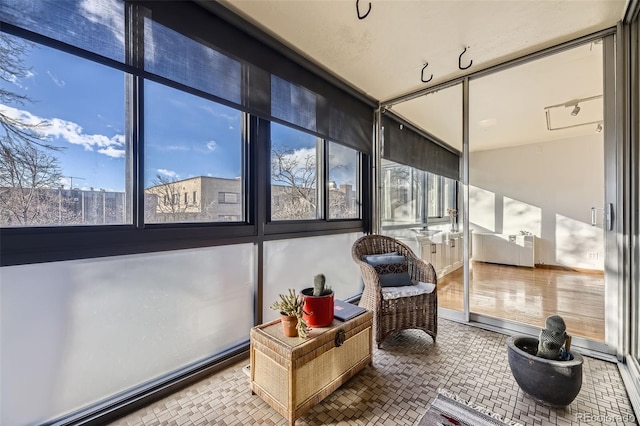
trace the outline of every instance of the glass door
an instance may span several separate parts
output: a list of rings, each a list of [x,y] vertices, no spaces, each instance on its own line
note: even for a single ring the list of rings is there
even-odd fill
[[[607,225],[605,203],[605,162],[603,98],[603,43],[598,40],[488,75],[472,79],[469,84],[469,226],[472,231],[471,254],[469,265],[469,296],[471,316],[501,326],[509,323],[537,327],[544,326],[545,317],[558,314],[564,318],[569,334],[601,342],[605,341],[605,250],[604,229]]]

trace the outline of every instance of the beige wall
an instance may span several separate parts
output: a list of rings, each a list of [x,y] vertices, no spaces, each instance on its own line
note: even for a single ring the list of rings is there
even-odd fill
[[[591,226],[590,207],[602,207],[604,203],[604,159],[602,134],[595,133],[590,136],[533,144],[510,148],[471,152],[469,170],[470,221],[472,229],[481,232],[491,232],[507,234],[517,234],[521,231],[532,232],[536,237],[535,263],[594,269],[603,269],[604,251],[602,225],[602,212],[598,211],[598,227]]]

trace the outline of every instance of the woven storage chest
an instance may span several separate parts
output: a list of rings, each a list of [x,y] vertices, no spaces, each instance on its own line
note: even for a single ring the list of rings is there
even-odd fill
[[[330,327],[312,329],[307,339],[285,337],[279,320],[253,327],[250,334],[251,374],[251,391],[257,394],[293,425],[297,419],[367,365],[372,364],[372,329],[373,317],[372,312],[368,311],[346,322],[334,320]]]

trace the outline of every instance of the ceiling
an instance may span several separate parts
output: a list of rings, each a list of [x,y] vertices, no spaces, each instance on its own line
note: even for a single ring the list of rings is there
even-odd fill
[[[308,59],[366,95],[382,102],[435,85],[613,26],[624,16],[626,0],[502,0],[498,1],[390,0],[359,1],[360,14],[365,15],[371,3],[371,10],[364,20],[358,18],[355,0],[221,0],[222,4]],[[544,107],[602,94],[602,44],[589,43],[576,49],[473,80],[470,85],[470,139],[477,149],[490,149],[508,145],[576,136],[594,130],[587,125],[560,131],[548,131]],[[453,87],[393,107],[394,111],[454,147],[461,148],[461,87]],[[433,79],[427,83],[421,82],[432,75]],[[466,46],[468,50],[459,58]]]

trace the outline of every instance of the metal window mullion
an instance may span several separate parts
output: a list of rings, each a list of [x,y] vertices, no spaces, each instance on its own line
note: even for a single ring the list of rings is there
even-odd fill
[[[437,184],[438,207],[438,213],[439,217],[444,218],[445,216],[445,207],[446,203],[445,201],[444,180],[444,176],[437,176],[436,178],[438,179]]]
[[[328,140],[318,137],[316,145],[316,215],[316,219],[328,221],[329,219],[329,203],[328,166]],[[318,213],[320,213],[322,217],[317,217]]]
[[[630,186],[631,192],[631,200],[633,211],[637,212],[640,208],[640,176],[639,171],[640,153],[640,21],[637,17],[630,27],[631,40],[630,53],[630,72],[631,90],[630,109],[629,113],[631,118],[631,141],[630,146],[632,155],[631,160],[632,177]],[[635,358],[637,367],[640,357],[640,257],[638,245],[640,225],[637,213],[631,225],[631,236],[632,240],[631,247],[631,263],[632,267],[631,274],[631,309],[632,313],[631,320],[632,327],[631,332],[631,355]],[[640,8],[636,2],[636,9]]]
[[[241,115],[242,130],[241,159],[241,165],[242,193],[240,194],[241,210],[243,215],[242,220],[245,223],[254,223],[255,217],[251,209],[252,207],[249,200],[255,200],[255,197],[247,197],[251,192],[252,185],[251,176],[250,158],[251,154],[251,135],[250,137],[251,127],[250,118],[249,114],[242,112]]]
[[[125,60],[126,64],[136,70],[136,74],[129,74],[126,79],[126,119],[127,133],[129,140],[127,144],[129,151],[127,158],[128,163],[125,180],[125,186],[132,191],[128,198],[132,207],[128,210],[132,216],[130,221],[137,228],[144,228],[144,155],[143,136],[144,132],[143,113],[144,84],[140,74],[143,70],[144,52],[144,23],[140,6],[132,4],[125,4]]]
[[[356,204],[358,208],[357,211],[358,218],[366,221],[366,218],[363,209],[365,203],[365,199],[369,199],[364,194],[365,182],[369,181],[364,177],[365,163],[365,153],[358,151],[356,154],[357,158],[356,171],[357,169],[356,180],[357,189],[356,193],[357,197]]]
[[[469,101],[470,91],[468,78],[464,78],[462,82],[463,94],[462,104],[463,134],[463,168],[462,173],[463,195],[463,237],[464,241],[463,250],[463,316],[465,321],[469,323],[470,317],[470,258],[472,242],[471,241],[471,233],[469,227]]]
[[[382,124],[382,108],[379,106],[374,112],[375,131],[374,131],[372,159],[371,188],[372,186],[371,197],[371,218],[372,222],[370,231],[375,234],[380,233],[382,225],[380,210],[382,206],[381,203],[381,165],[382,155],[384,148],[384,128]]]
[[[422,185],[423,189],[422,194],[422,203],[421,222],[427,224],[428,224],[428,220],[429,214],[428,210],[429,206],[429,195],[428,176],[429,172],[423,171],[422,174]]]

